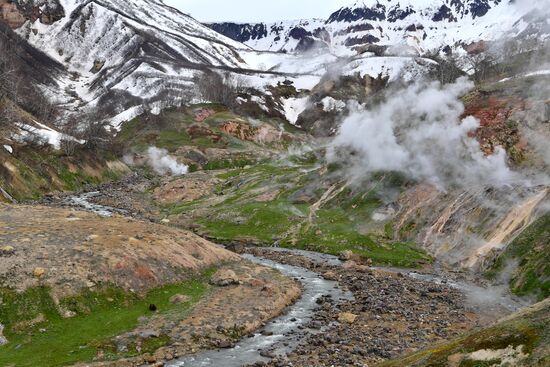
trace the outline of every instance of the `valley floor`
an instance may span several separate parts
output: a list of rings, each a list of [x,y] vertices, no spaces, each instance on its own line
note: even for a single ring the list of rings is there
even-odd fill
[[[521,305],[510,299],[473,299],[467,290],[454,286],[461,281],[472,283],[466,273],[454,272],[426,264],[419,272],[427,276],[416,278],[413,273],[396,269],[367,266],[363,257],[351,254],[342,261],[334,257],[328,261],[316,260],[312,252],[296,253],[273,249],[246,246],[247,241],[235,238],[228,248],[239,253],[246,253],[314,271],[325,279],[336,281],[340,288],[351,291],[354,299],[342,301],[321,297],[316,300],[317,307],[312,316],[299,333],[300,346],[286,356],[279,357],[269,348],[259,351],[269,366],[333,366],[360,366],[369,365],[412,352],[487,325],[508,314]],[[198,199],[211,194],[209,188],[212,178],[211,173],[197,172],[179,180],[167,179],[161,180],[132,176],[121,182],[107,184],[92,189],[95,193],[87,199],[104,209],[114,208],[140,220],[162,223],[167,231],[176,226],[186,226],[176,217],[166,216],[166,209],[157,204],[172,196]],[[193,325],[197,325],[197,318],[208,328],[221,323],[227,324],[240,314],[236,310],[253,311],[255,306],[246,303],[243,298],[220,294],[201,303],[193,312]],[[148,324],[140,326],[143,331],[158,328],[172,330],[169,337],[180,340],[177,344],[181,346],[181,336],[189,334],[189,329],[154,321],[152,327]],[[42,203],[52,206],[74,206],[73,194],[43,198]],[[199,351],[201,347],[162,350],[169,359],[186,354],[185,350]],[[252,322],[244,335],[260,327],[261,323],[257,319]],[[215,347],[231,345],[208,342],[200,345]],[[179,182],[176,189],[162,190],[174,182]],[[240,296],[241,289],[235,288],[232,292]],[[163,354],[157,354],[155,359],[162,359]],[[243,294],[245,298],[253,294]]]

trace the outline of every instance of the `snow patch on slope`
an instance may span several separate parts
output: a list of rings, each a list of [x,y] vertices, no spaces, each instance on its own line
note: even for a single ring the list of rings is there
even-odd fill
[[[286,118],[291,124],[296,125],[299,115],[306,110],[309,105],[309,97],[304,97],[300,98],[293,98],[283,99],[283,110],[282,112]]]
[[[54,149],[59,150],[60,148],[61,142],[63,139],[72,140],[82,144],[85,142],[68,135],[64,134],[36,121],[32,122],[37,126],[33,126],[26,124],[20,123],[16,123],[16,125],[20,130],[18,134],[16,134],[15,139],[16,140],[23,142],[28,138],[35,136],[40,140],[44,140],[47,144],[51,145]]]

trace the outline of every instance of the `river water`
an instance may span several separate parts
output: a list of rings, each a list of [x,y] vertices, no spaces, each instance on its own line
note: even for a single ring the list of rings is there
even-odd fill
[[[306,328],[305,326],[311,319],[317,306],[316,301],[320,296],[331,296],[333,300],[338,301],[353,299],[352,294],[337,287],[337,282],[325,280],[318,274],[303,268],[278,263],[265,259],[255,257],[251,255],[241,255],[247,260],[276,269],[286,276],[296,278],[303,285],[303,293],[299,300],[291,306],[285,314],[274,319],[264,328],[262,333],[257,333],[253,336],[242,340],[233,348],[208,351],[186,357],[166,364],[171,367],[190,366],[194,367],[205,366],[213,366],[236,367],[261,361],[266,361],[270,360],[260,355],[261,350],[269,350],[275,355],[285,355],[296,347],[305,338],[305,334],[317,333],[321,331]]]
[[[90,200],[94,197],[98,196],[102,193],[95,191],[97,192],[89,192],[78,195],[69,196],[64,199],[63,204],[74,207],[95,213],[103,217],[110,217],[114,214],[127,214],[127,212],[123,210],[97,204],[92,203]]]

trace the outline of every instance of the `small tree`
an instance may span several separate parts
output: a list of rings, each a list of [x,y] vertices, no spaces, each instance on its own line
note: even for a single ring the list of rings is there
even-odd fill
[[[432,68],[431,74],[432,78],[438,80],[442,84],[448,84],[453,83],[460,77],[464,75],[464,73],[460,67],[459,58],[452,54],[445,57],[442,57],[436,53],[426,56],[429,58],[437,62],[437,65]]]
[[[39,120],[46,121],[50,121],[54,119],[57,113],[56,109],[37,87],[37,75],[33,74],[23,61],[27,52],[23,45],[25,41],[5,27],[0,27],[0,100],[4,98],[8,98],[14,103],[26,111],[32,114]]]
[[[468,71],[471,71],[473,74],[474,81],[478,84],[485,80],[486,80],[495,64],[495,59],[491,54],[484,52],[477,53],[468,55],[465,59],[468,67],[469,67]]]
[[[84,146],[86,149],[96,151],[107,148],[113,138],[107,129],[107,122],[87,122],[85,126],[81,133],[81,138],[85,141]]]
[[[77,149],[81,144],[76,137],[79,136],[79,132],[78,123],[76,118],[72,117],[66,123],[61,130],[62,136],[60,142],[60,148],[64,153],[65,155],[70,157],[74,155]]]
[[[16,107],[11,103],[7,101],[6,102],[2,104],[2,108],[0,110],[0,127],[5,128],[9,127],[10,126],[16,121],[17,121],[17,114]],[[1,103],[1,98],[0,101]]]
[[[225,73],[223,76],[213,71],[208,71],[199,76],[195,76],[194,81],[201,95],[204,99],[214,103],[220,103],[229,108],[235,108],[237,105],[237,98],[239,93],[243,88],[241,79],[232,77],[230,73]]]

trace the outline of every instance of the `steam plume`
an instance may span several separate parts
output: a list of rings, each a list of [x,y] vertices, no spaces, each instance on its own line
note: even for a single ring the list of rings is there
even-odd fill
[[[176,159],[169,155],[167,150],[151,146],[148,148],[146,156],[141,159],[137,160],[132,156],[128,155],[124,157],[124,161],[129,165],[142,164],[148,164],[157,174],[164,175],[170,175],[179,176],[188,173],[188,166],[177,162]]]
[[[462,77],[453,84],[442,86],[437,82],[426,83],[420,82],[394,94],[378,107],[368,111],[359,107],[345,119],[337,135],[328,150],[328,160],[334,162],[344,159],[350,168],[350,172],[353,178],[360,178],[377,171],[396,171],[416,180],[429,182],[443,190],[452,187],[492,186],[498,187],[510,184],[520,178],[507,166],[507,157],[504,149],[498,147],[493,155],[487,156],[481,151],[478,141],[471,135],[479,126],[479,121],[473,117],[461,118],[465,108],[459,98],[474,85]]]

